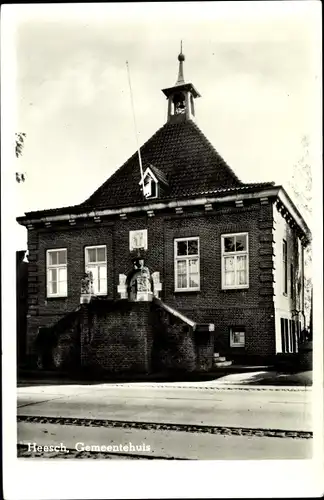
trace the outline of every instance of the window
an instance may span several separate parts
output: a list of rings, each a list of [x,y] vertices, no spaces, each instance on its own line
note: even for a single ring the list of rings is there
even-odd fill
[[[287,241],[285,240],[283,240],[282,250],[283,266],[283,292],[286,296],[287,295],[288,289],[288,265],[287,246]]]
[[[237,234],[222,235],[222,288],[225,289],[248,288],[248,233],[239,233]]]
[[[174,248],[175,262],[175,291],[194,291],[200,289],[200,280],[199,257],[199,237],[193,237],[191,238],[182,238],[174,240],[175,250]]]
[[[149,176],[147,175],[145,179],[144,180],[144,190],[143,188],[144,196],[147,198],[155,198],[157,195],[157,185],[155,181]]]
[[[107,265],[106,248],[105,244],[100,246],[93,246],[85,248],[85,268],[86,272],[91,272],[93,279],[93,288],[96,295],[107,295]]]
[[[245,347],[245,329],[241,327],[237,327],[239,328],[231,328],[230,331],[230,347]]]
[[[67,297],[67,249],[54,249],[52,250],[47,250],[46,256],[47,276],[47,297]]]
[[[143,193],[146,199],[147,198],[157,198],[158,192],[158,180],[149,167],[148,167],[143,174],[143,178],[141,179],[139,183],[142,187]]]

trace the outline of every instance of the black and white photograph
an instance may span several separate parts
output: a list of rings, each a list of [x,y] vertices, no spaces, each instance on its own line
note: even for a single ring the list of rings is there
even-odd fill
[[[321,2],[298,1],[40,4],[2,6],[1,29],[2,299],[3,409],[7,499],[66,498],[278,497],[321,496],[324,487],[320,472],[323,458],[322,132],[321,117]],[[76,473],[67,486],[54,478],[58,469],[69,478],[70,466]],[[103,486],[89,495],[88,482],[100,476]],[[251,464],[257,481],[251,484]]]

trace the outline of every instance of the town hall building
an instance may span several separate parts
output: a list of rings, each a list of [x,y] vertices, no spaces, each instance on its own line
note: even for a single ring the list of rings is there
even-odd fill
[[[86,200],[78,205],[27,213],[17,221],[28,229],[28,300],[26,358],[41,367],[101,369],[110,372],[150,372],[180,368],[192,371],[207,371],[213,369],[215,356],[222,362],[258,363],[274,359],[279,353],[297,353],[300,333],[304,326],[304,249],[310,241],[310,232],[303,218],[283,187],[271,182],[243,183],[200,130],[196,120],[196,110],[200,95],[195,86],[184,78],[184,54],[178,55],[179,69],[176,84],[162,90],[167,102],[166,123],[130,158]]]

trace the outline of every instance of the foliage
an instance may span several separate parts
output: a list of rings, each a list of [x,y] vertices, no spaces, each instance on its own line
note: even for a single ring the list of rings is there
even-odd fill
[[[26,136],[26,134],[22,132],[20,132],[15,134],[15,154],[18,159],[22,154],[23,149],[24,145],[24,141]],[[25,174],[20,172],[16,172],[15,174],[16,176],[16,180],[18,183],[26,181],[25,180]]]
[[[15,153],[17,158],[21,156],[22,155],[22,151],[24,146],[24,142],[26,135],[25,133],[20,132],[15,134],[16,141],[15,144]]]
[[[312,204],[313,200],[312,195],[312,171],[310,159],[310,142],[308,136],[303,136],[301,141],[302,147],[302,156],[294,166],[293,171],[292,179],[289,184],[293,194],[295,203],[298,208],[305,219],[307,223],[311,225],[312,219]],[[305,299],[305,304],[306,326],[311,326],[312,322],[312,247],[310,243],[306,248],[304,253],[305,263],[304,281]]]

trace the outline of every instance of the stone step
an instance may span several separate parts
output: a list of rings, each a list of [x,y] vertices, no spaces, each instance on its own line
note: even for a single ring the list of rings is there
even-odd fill
[[[214,368],[221,368],[228,367],[232,365],[232,361],[223,361],[221,362],[217,362],[215,363],[214,361]]]
[[[219,357],[220,355],[220,353],[214,353],[213,355],[214,359]]]
[[[214,358],[214,363],[222,362],[226,361],[226,357],[222,356],[218,356],[217,358]]]

